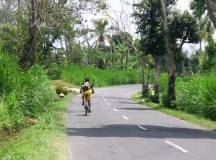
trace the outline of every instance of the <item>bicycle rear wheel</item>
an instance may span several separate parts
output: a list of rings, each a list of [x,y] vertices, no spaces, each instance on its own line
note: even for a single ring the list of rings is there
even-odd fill
[[[87,116],[89,109],[89,105],[87,101],[85,101],[84,106],[85,112],[85,116]]]

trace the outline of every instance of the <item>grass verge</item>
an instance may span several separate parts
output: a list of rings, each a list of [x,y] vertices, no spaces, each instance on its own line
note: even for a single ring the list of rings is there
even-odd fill
[[[55,105],[50,109],[50,111],[43,114],[39,117],[39,122],[35,125],[27,128],[23,130],[5,142],[0,144],[0,159],[3,160],[63,160],[67,159],[67,146],[65,126],[66,116],[66,110],[73,95],[69,94],[65,99],[59,99]]]
[[[204,128],[216,131],[216,122],[199,116],[191,114],[178,110],[164,107],[160,104],[156,104],[149,101],[141,97],[141,93],[136,93],[132,98],[139,103],[150,107],[154,109],[162,112],[169,115],[174,116],[180,119],[185,120],[192,123],[193,124],[198,125]]]

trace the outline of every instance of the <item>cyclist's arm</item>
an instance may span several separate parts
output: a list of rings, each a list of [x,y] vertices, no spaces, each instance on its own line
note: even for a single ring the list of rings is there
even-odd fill
[[[94,90],[93,86],[91,86],[92,92],[93,93],[95,93]]]
[[[83,90],[81,85],[80,92],[81,94]]]
[[[84,92],[83,91],[83,89],[84,81],[83,81],[80,88],[80,93]]]

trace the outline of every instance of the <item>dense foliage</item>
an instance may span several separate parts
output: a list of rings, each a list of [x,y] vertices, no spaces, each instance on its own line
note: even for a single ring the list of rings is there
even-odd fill
[[[5,54],[0,54],[0,85],[1,83],[0,96],[1,100],[0,107],[0,130],[3,129],[14,128],[18,128],[25,124],[25,121],[27,117],[35,118],[39,116],[41,112],[45,112],[49,110],[49,106],[51,108],[54,101],[55,95],[54,89],[51,84],[48,78],[41,67],[37,65],[35,65],[29,70],[25,72],[21,71],[13,58]]]
[[[96,87],[111,85],[139,83],[142,78],[143,88],[143,96],[149,98],[155,102],[171,107],[212,119],[216,121],[215,104],[215,90],[216,46],[213,34],[216,23],[215,9],[216,3],[212,0],[193,0],[191,4],[191,8],[193,12],[181,12],[175,9],[175,0],[143,0],[139,3],[134,5],[134,12],[133,17],[137,26],[138,39],[134,40],[134,36],[124,29],[111,17],[115,22],[115,26],[108,18],[100,17],[97,19],[92,19],[92,27],[89,28],[83,15],[87,12],[98,13],[102,10],[106,10],[107,7],[104,1],[92,0],[69,1],[67,0],[56,1],[44,0],[30,0],[26,1],[20,0],[0,0],[0,129],[19,128],[23,126],[28,118],[37,118],[42,113],[47,111],[51,107],[55,97],[54,90],[49,80],[61,79],[79,86],[84,77],[89,77]],[[199,43],[200,48],[196,53],[191,56],[184,51],[183,46],[187,43]],[[154,87],[149,89],[150,83],[154,83]],[[56,92],[61,92],[59,87]]]
[[[66,81],[74,84],[80,86],[83,80],[83,77],[89,77],[96,88],[97,87],[111,85],[129,84],[133,84],[141,82],[140,81],[139,70],[127,70],[119,71],[114,69],[104,70],[90,67],[74,65],[70,64],[71,65],[68,65],[63,69],[62,76],[61,78]]]

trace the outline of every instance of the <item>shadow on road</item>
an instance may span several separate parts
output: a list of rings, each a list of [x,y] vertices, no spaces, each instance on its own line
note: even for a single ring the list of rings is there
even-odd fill
[[[82,117],[86,117],[86,115],[84,114],[79,114],[75,116]]]
[[[135,104],[139,105],[139,103],[133,102],[120,102],[118,103],[125,104]]]
[[[96,128],[67,128],[67,129],[68,136],[72,136],[93,137],[120,137],[124,138],[129,137],[152,138],[164,139],[165,138],[177,138],[182,139],[180,138],[187,139],[216,139],[216,133],[210,131],[198,129],[183,128],[171,127],[158,126],[148,125],[143,125],[141,126],[147,129],[147,131],[144,131],[139,128],[135,125],[106,125],[108,126],[104,126]]]
[[[133,107],[130,107],[132,108],[118,108],[116,109],[123,110],[134,110],[138,111],[136,110],[141,111],[153,110],[155,110],[151,108],[147,108],[141,107],[143,108],[138,107],[140,108],[135,107],[137,108]]]
[[[104,97],[107,99],[120,100],[132,100],[130,98],[120,97],[108,96]]]

